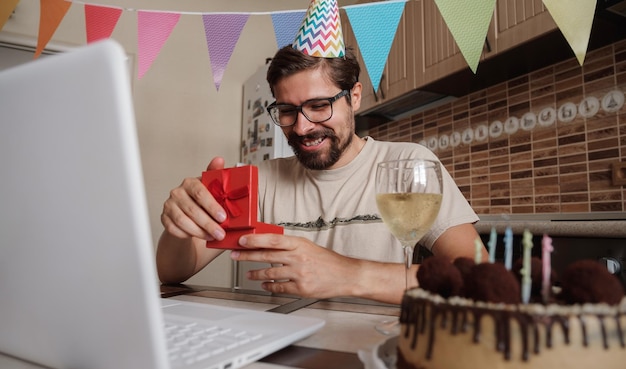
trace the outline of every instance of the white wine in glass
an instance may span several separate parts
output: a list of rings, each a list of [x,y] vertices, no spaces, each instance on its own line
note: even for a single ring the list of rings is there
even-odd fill
[[[405,288],[408,289],[410,276],[409,271],[412,263],[414,247],[432,226],[439,212],[442,199],[442,178],[440,165],[437,161],[424,159],[402,159],[378,163],[376,174],[376,202],[382,219],[391,232],[399,241],[404,249],[405,277]],[[396,321],[384,322],[377,326],[377,330],[384,334],[393,334],[398,332],[398,322]]]

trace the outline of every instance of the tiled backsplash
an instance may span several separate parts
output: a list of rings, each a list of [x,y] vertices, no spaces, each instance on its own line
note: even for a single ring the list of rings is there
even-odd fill
[[[626,105],[623,100],[626,93],[626,40],[587,53],[583,68],[574,58],[471,94],[433,109],[416,114],[403,120],[370,128],[369,135],[378,140],[419,142],[427,146],[437,154],[477,213],[482,214],[520,214],[621,212],[626,210],[626,186],[613,181],[613,163],[626,162]],[[626,177],[626,168],[618,169],[617,179]]]

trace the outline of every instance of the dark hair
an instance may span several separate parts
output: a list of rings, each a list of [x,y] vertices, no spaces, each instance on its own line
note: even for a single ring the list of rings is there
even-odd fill
[[[291,45],[287,45],[279,50],[272,59],[267,74],[267,79],[272,93],[274,96],[274,87],[282,79],[302,71],[318,68],[322,68],[329,80],[342,90],[351,90],[358,79],[360,72],[360,66],[351,48],[346,48],[345,57],[331,58],[313,57],[305,54],[295,49]]]

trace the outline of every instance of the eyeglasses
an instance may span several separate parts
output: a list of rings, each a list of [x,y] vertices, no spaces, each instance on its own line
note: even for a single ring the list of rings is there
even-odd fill
[[[320,123],[330,120],[333,114],[333,103],[340,98],[349,94],[349,90],[343,90],[334,96],[329,98],[309,99],[299,106],[295,106],[290,104],[277,104],[274,102],[267,107],[267,111],[275,124],[282,127],[292,126],[296,123],[299,111],[308,120],[313,123]]]

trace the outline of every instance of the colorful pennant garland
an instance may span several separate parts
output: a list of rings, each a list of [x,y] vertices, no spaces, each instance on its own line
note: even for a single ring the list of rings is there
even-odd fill
[[[63,19],[64,18],[72,3],[64,0],[40,0],[40,24],[37,45],[34,58],[38,58],[50,40]]]
[[[271,16],[277,45],[279,49],[287,45],[291,45],[296,36],[297,31],[301,25],[306,14],[306,11],[297,11],[295,12],[286,12],[272,13]]]
[[[40,0],[40,19],[35,59],[39,56],[50,40],[73,3],[84,4],[87,43],[110,37],[123,11],[134,11],[138,13],[138,78],[142,78],[151,66],[182,14],[202,15],[215,86],[219,90],[225,70],[237,41],[249,15],[271,15],[278,47],[289,45],[297,34],[298,28],[303,22],[305,10],[260,13],[256,12],[238,13],[164,12],[118,8],[87,3],[77,0]],[[343,7],[348,16],[373,85],[378,87],[380,78],[405,2],[410,0],[391,0]],[[495,0],[474,0],[462,2],[451,0],[435,0],[438,7],[460,50],[471,69],[475,74],[482,51],[486,34],[495,6]],[[587,48],[597,0],[542,0],[582,66]],[[0,0],[0,30],[4,27],[20,0]]]
[[[1,1],[0,2],[0,30],[1,30],[6,22],[12,14],[17,5],[19,1],[20,0],[3,0]]]
[[[543,2],[574,52],[580,65],[582,66],[585,58],[596,7],[597,0],[543,0]]]
[[[213,75],[213,79],[217,90],[219,91],[223,76],[233,51],[243,29],[249,17],[247,14],[227,14],[223,15],[209,14],[205,14],[203,17],[206,39]]]
[[[350,20],[367,70],[374,90],[378,90],[385,64],[398,27],[399,22],[404,10],[405,1],[397,2],[387,1],[389,2],[382,2],[367,6],[356,6],[346,8],[346,12]],[[378,19],[373,23],[371,19]]]
[[[158,12],[138,11],[138,78],[141,79],[150,67],[156,58],[165,42],[169,37],[172,31],[180,19],[181,13],[165,12]]]
[[[116,8],[90,5],[85,3],[84,8],[86,28],[86,35],[87,43],[91,43],[103,39],[109,38],[111,35],[122,13],[122,8]]]
[[[434,0],[437,6],[466,61],[474,73],[476,72],[491,19],[493,15],[496,0],[451,1],[449,0]]]

